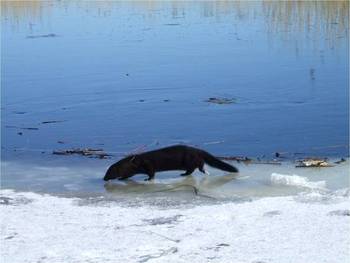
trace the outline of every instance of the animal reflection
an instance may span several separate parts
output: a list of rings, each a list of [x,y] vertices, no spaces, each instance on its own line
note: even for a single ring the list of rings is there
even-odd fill
[[[229,174],[222,176],[206,176],[202,177],[192,176],[188,176],[182,179],[178,180],[163,182],[158,182],[154,181],[145,183],[141,181],[135,181],[131,179],[126,180],[122,182],[118,181],[116,183],[108,181],[104,186],[107,192],[115,194],[134,194],[157,193],[163,192],[186,191],[192,191],[196,195],[205,196],[203,194],[217,189],[233,180],[238,178],[238,174]]]

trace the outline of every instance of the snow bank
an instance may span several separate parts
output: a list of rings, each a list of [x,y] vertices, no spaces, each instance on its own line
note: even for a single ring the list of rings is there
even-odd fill
[[[326,182],[324,181],[319,181],[313,182],[308,180],[308,178],[296,175],[287,175],[275,173],[271,173],[271,180],[273,184],[302,187],[313,189],[326,189]]]
[[[102,205],[83,205],[79,198],[62,198],[31,193],[17,193],[10,190],[2,190],[0,199],[1,219],[1,258],[3,263],[50,262],[50,263],[91,262],[220,262],[250,263],[257,262],[295,263],[346,262],[349,258],[350,235],[349,198],[343,197],[332,203],[298,202],[292,197],[277,197],[260,199],[252,202],[206,205],[189,208],[166,209],[142,205],[135,207],[122,206],[115,202],[107,202]]]

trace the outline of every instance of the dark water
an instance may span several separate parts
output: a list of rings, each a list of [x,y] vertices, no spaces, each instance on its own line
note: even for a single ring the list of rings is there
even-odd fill
[[[30,2],[2,1],[1,74],[1,133],[3,161],[51,163],[57,160],[70,162],[70,157],[51,156],[52,150],[79,147],[102,148],[118,157],[131,151],[146,150],[176,143],[196,145],[218,155],[272,156],[276,151],[294,154],[330,156],[348,156],[349,134],[349,53],[348,2],[250,2],[246,1],[228,2],[76,2]],[[232,104],[214,104],[204,101],[211,97],[234,99]],[[77,158],[73,161],[93,167],[96,163]],[[48,121],[60,121],[52,123],[42,123]],[[4,167],[3,174],[8,176]],[[30,130],[20,128],[38,128]]]

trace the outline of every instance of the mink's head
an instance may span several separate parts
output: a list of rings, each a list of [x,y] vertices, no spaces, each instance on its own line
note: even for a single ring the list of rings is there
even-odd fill
[[[139,158],[137,155],[133,155],[125,158],[117,162],[109,167],[104,177],[104,181],[106,181],[114,179],[121,179],[119,180],[125,179],[132,176],[136,174],[139,167]]]

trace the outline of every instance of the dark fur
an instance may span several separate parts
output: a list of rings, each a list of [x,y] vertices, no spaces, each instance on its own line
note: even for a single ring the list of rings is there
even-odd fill
[[[128,178],[136,174],[148,174],[148,180],[152,180],[156,172],[172,170],[182,170],[187,171],[181,175],[190,175],[197,167],[201,172],[205,173],[203,166],[205,163],[213,167],[230,172],[238,172],[238,169],[218,159],[205,151],[187,146],[180,145],[176,146],[172,146],[139,154],[129,156],[117,162],[109,167],[104,178],[105,181],[118,178],[120,180]]]

